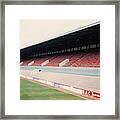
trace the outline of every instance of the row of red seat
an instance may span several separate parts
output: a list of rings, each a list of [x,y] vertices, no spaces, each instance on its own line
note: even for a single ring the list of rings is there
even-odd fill
[[[58,54],[56,57],[47,64],[45,65],[48,66],[59,66],[59,62],[60,63],[66,59],[71,59],[69,58],[73,55],[62,55],[58,56]]]
[[[22,62],[24,63],[20,62],[23,63],[19,65],[24,66],[28,66],[29,63],[33,61],[33,59],[29,59],[31,60],[26,60]]]
[[[100,65],[100,62],[99,53],[95,52],[97,53],[92,53],[84,54],[81,58],[77,60],[72,64],[70,65],[74,67],[80,66],[87,67],[85,66],[89,67],[93,67],[94,66],[95,67]]]
[[[30,65],[33,66],[40,66],[41,64],[42,63],[47,60],[49,60],[49,63],[44,66],[59,66],[59,62],[60,63],[66,59],[69,59],[69,62],[64,65],[64,67],[70,67],[68,66],[77,67],[100,67],[100,57],[99,52],[89,52],[87,53],[76,53],[76,54],[74,53],[61,55],[57,55],[45,57],[34,59],[23,61],[24,62],[20,65],[23,66],[28,66],[29,63],[33,61],[34,62]]]
[[[46,59],[47,61],[48,57],[47,57],[40,59],[39,58],[32,60],[35,62],[30,66],[40,66],[42,62],[43,63]]]

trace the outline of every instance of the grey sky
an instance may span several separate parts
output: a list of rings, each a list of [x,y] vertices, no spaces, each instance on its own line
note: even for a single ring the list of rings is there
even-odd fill
[[[46,41],[50,39],[58,36],[67,32],[73,31],[74,30],[78,28],[83,26],[88,25],[97,21],[99,20],[21,20],[20,23],[20,49],[29,46]]]

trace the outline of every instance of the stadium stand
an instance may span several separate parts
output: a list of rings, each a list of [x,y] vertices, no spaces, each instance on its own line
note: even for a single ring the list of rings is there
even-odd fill
[[[74,67],[100,67],[100,59],[99,52],[91,52],[85,53],[87,52],[83,52],[78,54],[72,53],[68,55],[67,54],[63,55],[55,55],[54,57],[52,56],[51,58],[51,56],[43,58],[31,59],[32,60],[22,61],[24,62],[20,65],[23,66],[28,66],[28,65],[31,61],[35,61],[34,62],[31,66],[41,66],[41,65],[44,61],[49,60],[49,63],[44,66],[59,66],[59,64],[63,61],[67,59],[70,61],[68,62],[63,66],[66,67],[71,67],[69,66]]]
[[[53,66],[72,67],[100,67],[100,25],[101,24],[97,23],[79,30],[57,37],[42,43],[40,43],[36,45],[30,46],[26,48],[20,50],[20,66]]]

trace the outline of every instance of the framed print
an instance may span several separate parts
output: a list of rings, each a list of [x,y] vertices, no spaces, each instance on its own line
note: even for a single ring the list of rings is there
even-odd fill
[[[71,119],[99,119],[119,119],[119,95],[118,91],[119,87],[118,61],[119,45],[119,8],[120,6],[118,1],[83,1],[78,1],[9,1],[5,1],[1,3],[2,12],[1,13],[1,49],[2,52],[1,59],[1,118],[6,119],[59,119]]]

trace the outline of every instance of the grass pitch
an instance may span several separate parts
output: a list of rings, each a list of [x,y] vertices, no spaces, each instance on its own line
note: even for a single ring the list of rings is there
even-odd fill
[[[23,100],[84,100],[83,98],[76,96],[75,96],[71,94],[65,93],[58,90],[54,89],[53,88],[44,86],[37,83],[34,83],[30,81],[26,80],[22,78],[21,77],[20,84],[20,99]]]

